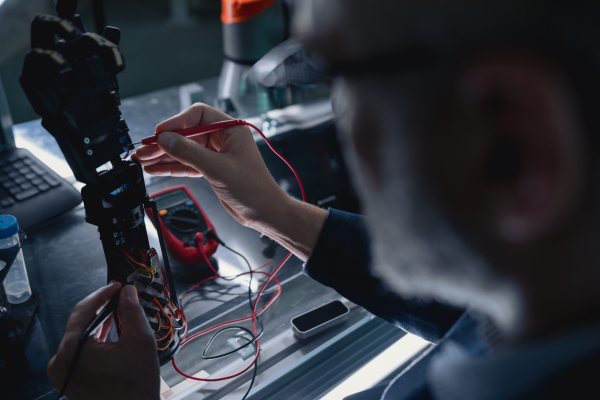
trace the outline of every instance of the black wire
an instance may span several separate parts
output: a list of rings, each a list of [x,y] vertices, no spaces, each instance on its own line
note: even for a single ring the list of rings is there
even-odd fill
[[[186,302],[187,306],[195,301],[199,301],[203,300],[205,301],[212,300],[221,302],[225,303],[229,300],[223,300],[217,297],[210,298],[205,296],[204,293],[218,293],[224,295],[229,295],[234,296],[243,295],[247,293],[245,290],[243,293],[230,293],[229,291],[237,287],[238,286],[231,286],[223,291],[206,289],[196,289],[190,292],[184,292],[179,300],[182,305],[185,293],[192,294],[198,294],[203,296],[202,300],[196,297],[192,297],[189,301]]]
[[[247,293],[248,292],[244,290],[243,292],[237,293],[231,293],[230,291],[239,287],[239,285],[230,286],[228,285],[219,285],[218,283],[214,283],[214,286],[221,286],[221,287],[225,286],[226,288],[222,290],[206,289],[197,289],[193,291],[197,292],[218,293],[218,294],[229,295],[234,296],[243,295]]]
[[[84,345],[86,341],[80,339],[74,355],[66,375],[61,389],[57,398],[59,400],[65,393],[69,382],[72,375],[74,371],[81,354]]]
[[[246,347],[251,344],[255,343],[264,333],[264,327],[261,321],[257,321],[260,323],[261,329],[260,333],[256,336],[246,328],[239,326],[232,326],[224,328],[215,333],[211,338],[207,344],[202,354],[202,359],[218,359],[234,353]],[[216,338],[220,333],[232,329],[236,329],[243,330],[249,333],[252,337],[254,338],[243,345],[237,348],[226,353],[221,354],[214,356],[209,356],[211,357],[205,355],[208,349]]]
[[[214,286],[220,286],[225,288],[223,290],[207,289],[200,289],[197,291],[201,292],[216,293],[235,296],[242,295],[246,293],[247,293],[247,291],[236,293],[231,293],[230,291],[240,286],[240,284],[229,286],[231,285],[220,285],[219,283],[212,281],[214,282]],[[260,279],[257,278],[259,285],[262,283]]]
[[[253,386],[257,374],[258,364],[258,357],[255,362],[254,367],[252,379],[246,393],[245,394],[241,400],[245,400],[249,394]]]
[[[214,290],[210,290],[202,289],[197,291],[197,292],[204,293],[215,293],[225,295],[237,296],[246,294],[247,293],[246,291],[239,293],[232,293],[228,291],[231,290],[235,288],[235,286],[230,289],[224,291]],[[206,298],[209,299],[211,298]]]
[[[228,303],[228,300],[225,300],[217,298],[210,298],[203,296],[197,296],[199,297],[194,297],[190,299],[190,300],[186,302],[186,307],[188,307],[192,304],[197,302],[208,301],[213,301],[223,303]]]
[[[103,324],[110,315],[114,313],[118,306],[120,294],[120,289],[119,292],[114,295],[104,307],[86,327],[79,337],[77,347],[73,356],[71,363],[67,372],[57,399],[60,399],[65,393],[69,382],[82,352],[84,346],[91,334]]]
[[[233,353],[242,348],[253,343],[262,335],[262,331],[258,336],[254,337],[253,332],[243,327],[228,327],[221,330],[216,333],[211,339],[205,349],[205,353],[208,348],[216,336],[221,332],[232,329],[239,329],[245,331],[253,337],[254,339],[245,344],[237,349],[233,351],[219,356],[211,357],[205,357],[203,352],[203,358],[208,359],[220,358]],[[245,394],[241,400],[245,400],[250,392],[253,386],[257,374],[258,364],[258,356],[256,356],[256,360],[254,364],[253,374],[251,379],[250,384]]]
[[[254,342],[264,333],[264,327],[258,316],[254,317],[261,327],[260,335],[259,333],[256,337],[252,332],[251,335],[253,338],[251,341],[233,350],[226,353],[215,356],[209,357],[204,356],[217,336],[222,332],[232,329],[237,329],[244,330],[250,332],[245,328],[236,326],[228,327],[222,329],[215,333],[211,338],[205,347],[202,356],[205,359],[216,359],[221,358],[234,353]],[[227,249],[241,257],[246,263],[249,269],[250,279],[248,283],[248,297],[251,313],[254,313],[254,309],[252,299],[252,294],[251,285],[253,277],[253,271],[251,265],[245,256],[238,252],[225,245],[222,241],[218,240],[221,245]]]
[[[171,271],[169,259],[167,254],[166,249],[159,218],[156,203],[154,200],[150,200],[149,202],[152,209],[154,220],[155,225],[159,240],[161,250],[161,254],[163,259],[163,264],[165,268],[165,272],[167,280],[167,286],[173,298],[171,300],[176,308],[179,308],[179,304],[177,295]]]
[[[231,248],[224,243],[217,235],[214,231],[209,229],[209,230],[205,232],[205,237],[216,240],[219,244],[240,257],[245,261],[249,269],[250,277],[250,282],[252,279],[253,272],[249,262],[246,257],[242,254]],[[231,281],[238,278],[240,276],[235,276],[230,278],[220,277],[220,279],[227,281]],[[250,291],[250,285],[249,288]]]
[[[238,296],[243,295],[247,293],[246,291],[238,293],[231,293],[230,291],[238,287],[239,286],[228,286],[228,288],[223,290],[200,289],[196,289],[188,294],[195,294],[199,295],[195,297],[194,296],[190,297],[186,304],[188,306],[193,303],[199,301],[215,301],[225,303],[230,300],[224,300],[218,297],[207,297],[206,294],[209,293],[217,293],[223,295]],[[215,283],[215,286],[225,286],[220,284]],[[183,302],[180,297],[180,303],[184,303]],[[262,293],[269,293],[266,291]]]
[[[259,334],[255,336],[252,332],[245,328],[240,326],[228,327],[222,329],[214,334],[205,347],[202,356],[205,359],[212,359],[221,358],[234,353],[247,346],[257,341],[261,337],[264,332],[264,326],[257,315],[255,318],[261,326],[261,330]],[[231,329],[237,329],[245,331],[251,335],[253,339],[245,344],[229,352],[215,356],[207,357],[205,355],[216,336],[222,332]],[[218,238],[216,238],[221,245],[230,251],[242,258],[248,266],[250,278],[248,284],[248,299],[252,315],[254,313],[254,309],[252,299],[252,292],[251,285],[253,277],[253,271],[249,262],[245,256],[229,247]],[[253,375],[248,389],[242,399],[245,400],[249,394],[255,381],[258,367],[258,353],[254,364]]]
[[[251,311],[253,314],[254,310],[252,300],[251,281],[252,283],[253,275],[253,271],[251,266],[249,262],[245,256],[224,244],[225,243],[221,242],[221,245],[225,248],[242,258],[246,263],[248,267],[249,271],[250,279],[248,285],[248,294]]]

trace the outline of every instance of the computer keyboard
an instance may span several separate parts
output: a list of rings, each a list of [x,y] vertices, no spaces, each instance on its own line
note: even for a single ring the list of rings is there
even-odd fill
[[[73,186],[58,175],[51,169],[40,161],[27,150],[19,148],[13,148],[0,154],[0,214],[7,214],[15,216],[19,222],[20,229],[28,229],[42,222],[60,214],[72,208],[81,203],[81,195]]]
[[[22,201],[58,186],[61,185],[59,181],[48,174],[47,170],[40,167],[32,158],[25,155],[13,155],[4,160],[0,160],[0,186],[11,196],[0,199],[0,205],[7,208],[14,204],[15,201]]]

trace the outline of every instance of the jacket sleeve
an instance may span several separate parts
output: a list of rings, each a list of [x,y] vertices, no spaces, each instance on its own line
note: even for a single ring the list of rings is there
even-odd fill
[[[305,265],[303,273],[324,285],[332,288],[349,300],[363,307],[373,314],[384,319],[409,333],[414,334],[432,343],[438,343],[462,314],[465,310],[434,302],[429,302],[413,299],[404,299],[384,286],[381,279],[372,275],[370,269],[371,256],[369,236],[361,216],[332,209],[329,209],[329,215],[324,225],[316,246],[310,258]]]

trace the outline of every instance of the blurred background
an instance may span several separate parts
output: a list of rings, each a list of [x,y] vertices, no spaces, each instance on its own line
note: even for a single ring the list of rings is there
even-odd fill
[[[127,71],[119,75],[120,97],[125,98],[172,86],[179,85],[219,75],[223,60],[222,28],[220,18],[221,0],[103,0],[107,25],[119,27],[123,33],[119,46],[126,59]],[[56,15],[53,0],[0,0],[0,72],[14,123],[19,123],[39,118],[34,112],[19,84],[19,79],[25,54],[29,49],[29,25],[35,14],[40,13]],[[88,30],[95,31],[92,0],[79,0],[78,10]]]

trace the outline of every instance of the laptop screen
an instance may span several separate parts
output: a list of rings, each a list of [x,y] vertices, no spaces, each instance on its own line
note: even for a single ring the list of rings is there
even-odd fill
[[[13,133],[12,128],[13,123],[2,81],[0,77],[0,153],[8,148],[14,148],[15,146]]]

